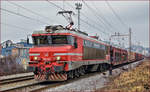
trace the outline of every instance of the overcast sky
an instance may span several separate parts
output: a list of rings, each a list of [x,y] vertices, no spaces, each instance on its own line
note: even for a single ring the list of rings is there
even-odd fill
[[[143,47],[148,47],[149,19],[149,5],[148,1],[107,1],[109,2],[103,1],[85,1],[85,3],[83,2],[79,2],[82,3],[81,16],[81,30],[86,32],[90,35],[93,35],[98,34],[102,40],[108,40],[111,34],[114,34],[115,32],[119,32],[122,34],[128,34],[129,27],[133,28],[132,29],[132,40],[133,44],[139,44],[145,46]],[[42,30],[47,25],[51,25],[60,24],[64,26],[68,24],[66,20],[61,15],[57,15],[57,12],[61,10],[55,6],[53,5],[55,4],[64,9],[74,11],[75,15],[73,15],[73,19],[75,23],[74,28],[77,28],[77,10],[75,10],[75,3],[77,3],[77,1],[49,1],[53,3],[49,3],[46,1],[8,1],[2,1],[1,6],[2,10],[1,11],[1,38],[2,42],[8,40],[14,40],[12,41],[17,42],[21,39],[26,39],[27,34],[33,34],[31,33],[35,30]],[[126,45],[128,45],[128,40],[127,38],[124,40],[119,40]],[[18,14],[24,15],[24,17],[20,16],[11,13],[9,12],[14,12]],[[117,38],[113,38],[113,42],[118,42]],[[86,25],[85,21],[91,25]],[[25,16],[30,17],[30,20],[29,18],[25,18]],[[90,8],[89,8],[85,5],[87,4]],[[114,10],[115,14],[113,13],[112,9]],[[20,6],[21,6],[22,7],[15,6],[17,5],[16,4]],[[35,12],[33,13],[29,12],[31,11]]]

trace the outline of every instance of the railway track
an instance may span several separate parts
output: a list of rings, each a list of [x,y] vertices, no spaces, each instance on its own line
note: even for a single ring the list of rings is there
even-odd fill
[[[6,80],[0,80],[0,85],[2,85],[15,82],[27,80],[34,79],[34,75],[29,75],[31,76],[26,76],[14,78],[4,79]]]
[[[7,89],[6,89],[2,91],[12,92],[13,89],[13,92],[17,92],[20,91],[21,92],[25,90],[25,92],[36,92],[44,89],[57,87],[63,85],[77,81],[81,80],[82,79],[97,75],[98,74],[100,74],[98,72],[94,72],[92,73],[86,74],[82,76],[81,75],[78,79],[76,76],[76,78],[65,81],[59,82],[55,82],[43,81],[39,82],[35,81],[26,82],[26,85],[22,85],[14,87],[15,88]],[[21,84],[23,83],[18,83]],[[106,72],[105,70],[104,72]]]
[[[34,92],[49,88],[51,88],[67,84],[78,80],[78,81],[82,79],[87,78],[91,76],[95,76],[97,74],[101,74],[99,73],[101,72],[92,72],[94,73],[86,74],[85,75],[80,77],[81,78],[77,78],[69,80],[62,82],[51,82],[45,81],[47,82],[41,81],[39,82],[34,80],[33,77],[33,75],[27,76],[26,77],[28,78],[22,77],[21,76],[19,80],[19,77],[17,80],[17,78],[11,81],[4,79],[6,80],[1,82],[4,86],[3,85],[0,89],[0,92],[2,91],[3,92],[5,91],[10,92],[8,91],[12,92],[13,89],[13,92],[16,92],[14,91],[18,92],[17,90],[21,91],[24,90],[26,91],[24,92]],[[122,67],[121,65],[120,67],[118,66],[113,68],[114,69],[116,69]],[[108,70],[107,70],[103,72],[102,72],[100,73],[104,73],[108,72]],[[9,83],[11,84],[8,84]]]
[[[96,76],[97,74],[108,75],[109,77],[109,70],[106,70],[102,72],[92,72],[79,77],[79,78],[72,79],[62,82],[53,82],[53,83],[49,85],[41,86],[28,90],[28,92],[35,92],[45,89],[49,88],[53,88],[59,86],[71,83],[76,81],[80,81],[82,79],[87,78],[92,76]],[[117,71],[118,68],[122,68],[122,69],[126,68],[130,68],[131,67],[126,67],[130,64],[132,63],[127,63],[127,64],[119,66],[113,67],[114,72]],[[133,63],[137,63],[136,60],[135,62],[131,62]],[[140,62],[143,60],[138,61]]]
[[[65,85],[65,84],[73,82],[81,79],[96,75],[98,73],[91,73],[89,74],[84,74],[86,75],[79,77],[81,78],[76,78],[72,80],[68,80],[63,82],[51,82],[45,81],[47,82],[43,81],[38,82],[33,79],[34,80],[18,81],[17,83],[13,83],[5,85],[1,88],[0,87],[0,92],[7,92],[5,91],[9,92],[12,92],[13,89],[13,92],[16,92],[14,91],[19,92],[17,90],[21,91],[25,89],[26,91],[24,92],[33,92],[38,90],[42,90],[43,89],[56,87],[61,85]]]
[[[4,76],[0,77],[0,92],[3,91],[1,92],[5,91],[10,90],[15,88],[11,86],[12,87],[7,88],[7,85],[10,85],[14,83],[14,84],[17,83],[24,81],[31,80],[35,79],[34,78],[34,74],[32,72],[28,73],[24,73],[12,75]]]

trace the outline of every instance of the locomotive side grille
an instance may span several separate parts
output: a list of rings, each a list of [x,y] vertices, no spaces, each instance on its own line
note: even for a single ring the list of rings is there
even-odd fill
[[[83,58],[84,60],[89,59],[105,59],[106,55],[105,50],[99,49],[89,47],[85,47],[84,45],[83,54]]]

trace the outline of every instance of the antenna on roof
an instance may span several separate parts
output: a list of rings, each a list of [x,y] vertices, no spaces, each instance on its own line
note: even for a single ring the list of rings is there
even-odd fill
[[[67,29],[71,30],[73,25],[74,25],[74,23],[72,19],[72,15],[75,15],[73,11],[59,11],[58,14],[61,14],[69,23],[70,24],[66,26],[66,30]]]

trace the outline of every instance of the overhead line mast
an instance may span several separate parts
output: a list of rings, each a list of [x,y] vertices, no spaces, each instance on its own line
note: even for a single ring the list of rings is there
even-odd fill
[[[82,4],[80,3],[75,3],[76,7],[76,8],[78,11],[78,30],[80,30],[80,11],[82,7]]]
[[[102,26],[98,24],[100,23],[98,23],[92,19],[88,17],[82,12],[79,13],[82,14],[84,17],[90,21],[94,22],[94,25],[90,24],[89,22],[84,20],[80,18],[81,22],[82,22],[90,26],[98,31],[102,32],[102,33],[107,35],[109,34],[105,32],[107,31],[102,31],[103,28],[103,30],[107,30]],[[67,3],[73,10],[74,8],[71,4]],[[101,28],[102,28],[102,29],[101,29]]]

